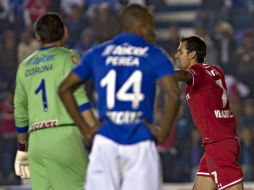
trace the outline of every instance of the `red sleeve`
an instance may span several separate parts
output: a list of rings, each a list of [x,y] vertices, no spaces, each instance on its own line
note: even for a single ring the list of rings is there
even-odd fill
[[[197,64],[196,64],[192,66],[187,70],[191,73],[192,77],[192,84],[190,84],[194,87],[197,87],[201,85],[205,80],[205,75],[204,71],[205,72],[202,66]]]

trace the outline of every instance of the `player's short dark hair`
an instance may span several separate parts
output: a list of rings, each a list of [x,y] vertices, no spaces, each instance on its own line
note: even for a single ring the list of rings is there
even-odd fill
[[[43,15],[38,18],[35,24],[35,29],[38,35],[40,36],[42,43],[50,43],[55,42],[61,40],[64,36],[64,23],[61,17],[56,13],[50,12]]]
[[[197,62],[199,63],[203,63],[206,55],[206,44],[205,42],[201,37],[197,36],[192,36],[188,37],[184,37],[180,39],[180,42],[184,42],[185,40],[186,44],[186,48],[189,52],[194,51],[196,52],[197,56]]]
[[[122,12],[120,16],[121,20],[122,28],[123,30],[127,31],[131,28],[135,27],[141,22],[147,19],[151,19],[153,18],[151,14],[147,8],[141,5],[137,4],[132,4],[128,6],[122,11]]]

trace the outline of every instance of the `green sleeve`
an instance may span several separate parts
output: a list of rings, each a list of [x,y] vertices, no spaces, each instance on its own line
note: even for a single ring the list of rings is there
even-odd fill
[[[27,95],[25,91],[24,87],[22,83],[22,78],[20,75],[20,71],[22,68],[20,64],[17,74],[16,79],[16,84],[14,98],[14,111],[15,123],[17,132],[24,133],[28,131],[29,120],[28,117],[28,110]]]

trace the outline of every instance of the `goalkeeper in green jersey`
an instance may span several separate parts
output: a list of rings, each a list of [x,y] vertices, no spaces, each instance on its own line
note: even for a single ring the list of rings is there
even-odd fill
[[[68,114],[57,93],[58,86],[62,79],[79,60],[77,53],[71,50],[61,47],[63,41],[67,36],[67,30],[60,16],[54,13],[48,13],[39,17],[35,25],[36,34],[36,38],[41,45],[41,48],[23,61],[19,66],[16,78],[16,84],[14,104],[15,108],[15,119],[17,132],[18,148],[15,163],[15,173],[22,178],[29,178],[31,173],[32,190],[83,190],[84,186],[87,162],[87,157],[83,145],[83,137],[88,135],[87,131],[91,130],[88,126],[94,126],[97,122],[90,108],[88,100],[85,94],[84,87],[75,91],[76,102],[82,112],[83,118],[87,125],[87,128],[78,128]],[[28,144],[28,153],[26,151]]]

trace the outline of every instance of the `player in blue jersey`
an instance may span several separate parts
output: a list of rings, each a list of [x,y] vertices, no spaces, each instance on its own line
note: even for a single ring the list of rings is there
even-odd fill
[[[159,190],[160,186],[159,157],[156,149],[155,140],[160,141],[164,141],[168,136],[179,107],[179,91],[173,67],[167,56],[157,47],[152,44],[155,37],[153,29],[153,18],[147,9],[139,5],[130,5],[123,12],[121,16],[121,20],[123,28],[123,32],[111,40],[97,46],[89,50],[83,57],[80,64],[73,69],[61,84],[59,88],[59,94],[68,111],[78,126],[86,126],[78,111],[78,107],[74,100],[73,93],[82,83],[92,77],[98,96],[99,121],[105,121],[97,131],[94,140],[88,168],[86,190],[132,190]],[[161,83],[167,94],[167,100],[164,107],[164,115],[159,130],[152,128],[153,116],[153,110],[155,94],[155,89],[157,81]]]

